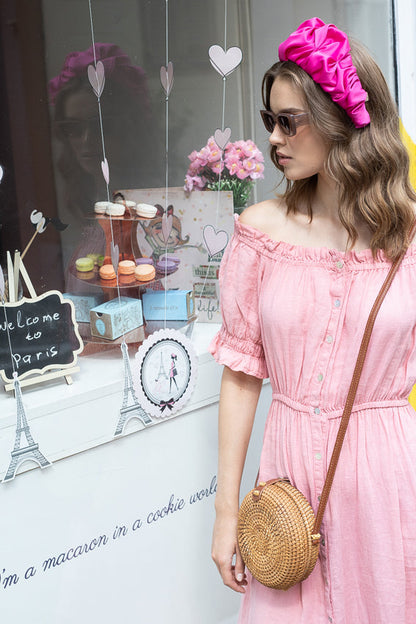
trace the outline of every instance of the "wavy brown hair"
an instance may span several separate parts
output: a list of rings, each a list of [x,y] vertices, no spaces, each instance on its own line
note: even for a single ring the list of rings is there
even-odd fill
[[[288,80],[301,89],[314,126],[330,148],[324,170],[339,184],[339,217],[349,236],[349,248],[353,247],[357,239],[357,224],[365,223],[372,234],[371,247],[374,257],[381,248],[391,260],[395,259],[408,243],[409,233],[415,219],[414,205],[416,195],[409,182],[409,156],[400,136],[397,109],[381,71],[364,46],[350,40],[352,59],[363,87],[369,95],[366,107],[372,121],[367,127],[357,129],[344,110],[332,101],[329,95],[322,90],[303,69],[291,61],[277,62],[265,73],[262,85],[263,104],[270,111],[270,93],[274,80],[278,77]],[[288,213],[295,212],[300,203],[306,203],[310,219],[313,217],[311,203],[317,185],[317,175],[303,180],[287,181],[286,189],[282,196],[286,201]],[[276,167],[280,170],[275,148],[271,146],[271,158]]]

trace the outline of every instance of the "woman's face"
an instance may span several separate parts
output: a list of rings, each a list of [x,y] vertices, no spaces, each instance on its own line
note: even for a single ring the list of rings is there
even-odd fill
[[[97,99],[94,94],[85,90],[81,90],[67,95],[64,105],[64,119],[61,126],[65,136],[81,168],[88,173],[92,175],[97,175],[100,170],[100,163],[102,159],[102,146],[98,112]]]
[[[301,180],[324,172],[324,164],[327,158],[329,148],[312,124],[298,126],[295,136],[286,136],[277,123],[269,140],[276,150],[279,164],[283,167],[285,176],[288,180]],[[295,114],[308,112],[301,89],[286,79],[278,77],[274,80],[270,94],[270,109],[276,115],[280,113],[288,113]]]

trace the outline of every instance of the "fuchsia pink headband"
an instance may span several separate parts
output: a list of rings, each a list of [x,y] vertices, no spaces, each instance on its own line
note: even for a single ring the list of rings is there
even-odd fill
[[[370,117],[364,103],[368,98],[367,92],[363,89],[355,67],[352,62],[347,35],[332,24],[326,24],[317,17],[304,21],[279,47],[279,61],[292,61],[301,67],[326,92],[330,95],[331,99],[345,110],[357,129],[370,124]]]

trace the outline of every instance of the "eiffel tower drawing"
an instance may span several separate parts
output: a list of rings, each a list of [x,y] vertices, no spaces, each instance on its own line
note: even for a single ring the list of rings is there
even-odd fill
[[[11,460],[5,477],[3,481],[4,482],[14,479],[18,469],[24,462],[29,461],[35,462],[42,468],[52,465],[50,461],[46,459],[39,449],[39,445],[34,440],[31,434],[24,408],[20,384],[16,373],[13,374],[14,379],[13,384],[14,385],[17,408],[17,417],[16,434],[14,448],[11,454]],[[27,446],[21,446],[22,434],[26,437]]]
[[[124,366],[124,376],[125,380],[123,400],[122,406],[120,410],[120,417],[118,421],[114,436],[121,435],[127,422],[132,418],[139,418],[144,425],[146,426],[153,422],[153,419],[145,411],[140,404],[138,400],[134,389],[128,353],[128,349],[127,344],[123,341],[121,344],[121,348],[123,356]],[[132,400],[132,404],[128,406],[130,393]]]
[[[157,382],[160,378],[162,376],[166,379],[168,379],[168,376],[165,370],[163,360],[163,354],[161,351],[160,356],[160,364],[159,368],[158,375],[155,381]]]

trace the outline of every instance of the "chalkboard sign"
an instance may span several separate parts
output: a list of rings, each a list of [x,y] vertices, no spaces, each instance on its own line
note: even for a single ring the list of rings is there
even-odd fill
[[[72,301],[64,299],[59,291],[50,291],[38,297],[31,299],[24,298],[15,303],[8,303],[0,306],[0,373],[4,381],[13,382],[13,372],[17,372],[19,379],[34,373],[41,374],[47,370],[54,369],[61,369],[73,366],[76,361],[77,354],[82,351],[83,344],[79,335],[75,319],[75,313]]]

